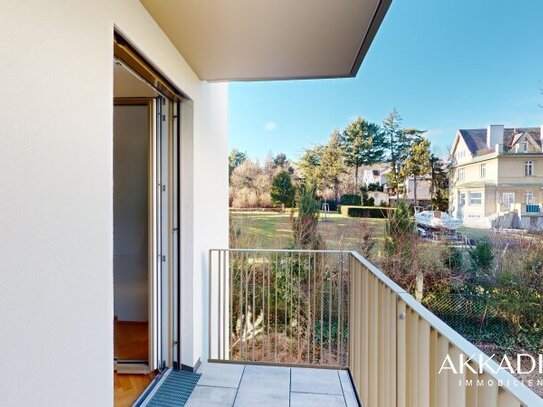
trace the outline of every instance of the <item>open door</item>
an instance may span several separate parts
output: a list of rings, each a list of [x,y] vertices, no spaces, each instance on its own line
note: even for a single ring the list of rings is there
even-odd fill
[[[180,354],[179,294],[180,289],[179,256],[179,141],[180,121],[179,114],[181,99],[165,89],[165,84],[156,80],[151,82],[139,72],[153,72],[151,67],[134,66],[139,58],[127,45],[116,41],[114,67],[114,146],[113,150],[114,252],[114,367],[117,378],[124,375],[149,375],[150,379],[162,369],[179,366]]]

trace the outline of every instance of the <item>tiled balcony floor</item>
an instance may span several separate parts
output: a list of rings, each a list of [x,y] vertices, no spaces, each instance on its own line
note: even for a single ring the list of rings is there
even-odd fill
[[[298,368],[210,363],[202,365],[198,371],[202,375],[193,393],[188,401],[187,406],[192,407],[220,407],[224,406],[245,407],[253,406],[262,407],[356,407],[358,404],[347,372],[327,369]]]

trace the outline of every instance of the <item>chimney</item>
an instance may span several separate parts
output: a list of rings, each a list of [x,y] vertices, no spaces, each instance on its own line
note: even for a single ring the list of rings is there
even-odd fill
[[[487,129],[486,144],[489,149],[495,149],[497,144],[504,144],[504,125],[489,125]]]
[[[540,138],[541,150],[543,153],[543,125],[541,125],[540,128]]]

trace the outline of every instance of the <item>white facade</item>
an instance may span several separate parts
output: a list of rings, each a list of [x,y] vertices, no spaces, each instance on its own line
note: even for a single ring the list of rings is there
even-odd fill
[[[50,0],[46,1],[3,2],[0,15],[2,96],[0,100],[0,255],[2,262],[0,269],[0,363],[2,406],[52,405],[65,406],[107,406],[113,404],[113,264],[112,217],[113,165],[112,161],[113,33],[115,27],[172,82],[189,97],[182,104],[181,165],[182,358],[184,364],[192,366],[203,356],[204,327],[202,323],[203,290],[208,248],[228,246],[227,85],[201,82],[138,0],[99,0],[91,2]]]
[[[543,158],[542,127],[506,128],[502,125],[490,125],[485,128],[475,129],[459,129],[454,140],[451,155],[452,166],[449,196],[452,215],[463,221],[466,226],[485,228],[497,227],[512,228],[541,229],[543,222]]]
[[[423,178],[421,179],[417,179],[416,186],[417,197],[417,201],[429,201],[432,199],[431,194],[431,181]],[[415,182],[413,177],[408,177],[404,182],[404,190],[403,197],[406,201],[410,202],[414,201],[415,195]]]
[[[362,176],[363,185],[376,184],[383,186],[387,184],[387,179],[385,174],[386,174],[384,169],[364,169]]]

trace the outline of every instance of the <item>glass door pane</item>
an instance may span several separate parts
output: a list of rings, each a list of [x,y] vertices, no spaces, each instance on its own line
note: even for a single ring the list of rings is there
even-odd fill
[[[114,107],[114,163],[113,167],[114,235],[114,343],[115,356],[118,361],[147,362],[149,358],[149,251],[149,191],[150,123],[150,102],[125,102]]]

